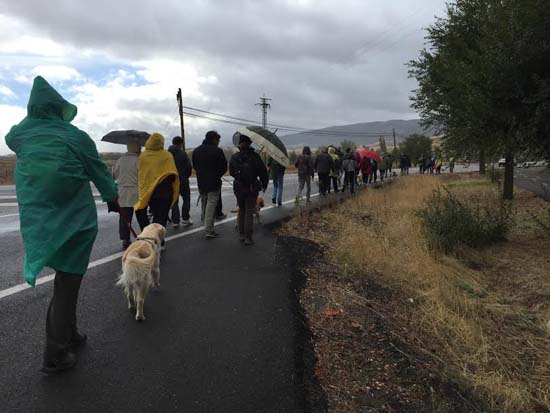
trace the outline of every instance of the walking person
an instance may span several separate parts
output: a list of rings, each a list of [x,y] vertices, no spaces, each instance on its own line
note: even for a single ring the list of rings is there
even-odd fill
[[[268,172],[261,158],[251,146],[252,142],[248,136],[241,134],[239,138],[239,151],[231,157],[229,171],[234,180],[233,186],[239,209],[238,216],[238,225],[240,241],[247,245],[253,245],[253,216],[256,206],[256,202],[260,190],[266,191],[269,180]]]
[[[368,184],[371,173],[372,168],[371,159],[366,156],[361,157],[360,168],[362,177],[362,181],[365,186]]]
[[[271,157],[268,160],[269,175],[273,182],[273,186],[272,203],[274,205],[282,206],[282,202],[283,186],[284,176],[286,168]]]
[[[422,154],[419,158],[417,163],[419,167],[419,172],[420,174],[424,174],[425,168],[425,160],[423,155]]]
[[[386,172],[386,161],[387,155],[386,155],[380,160],[379,165],[379,172],[380,180],[383,181],[384,181],[385,176]]]
[[[338,183],[342,167],[340,158],[337,153],[335,148],[331,146],[328,150],[328,153],[331,157],[333,161],[333,167],[330,173],[330,178],[335,193],[337,193],[339,189],[338,187]],[[329,184],[329,193],[330,191],[330,182]]]
[[[138,200],[138,159],[141,147],[137,142],[127,144],[127,153],[123,154],[118,160],[114,169],[114,177],[118,185],[120,210],[119,221],[119,236],[122,243],[122,249],[126,250],[131,243],[130,238],[130,227],[134,213],[134,206]]]
[[[77,114],[77,107],[67,101],[39,75],[34,80],[27,108],[27,115],[19,124],[12,127],[6,138],[6,144],[17,156],[15,179],[19,208],[21,233],[25,250],[24,265],[24,277],[31,286],[35,286],[36,278],[45,266],[55,270],[53,293],[47,312],[46,323],[46,341],[42,371],[47,374],[60,372],[74,367],[77,360],[75,350],[86,342],[87,336],[78,331],[76,313],[79,291],[83,277],[88,267],[91,252],[97,233],[97,212],[90,182],[94,183],[109,211],[118,212],[117,187],[108,169],[99,156],[94,142],[86,133],[70,124]]]
[[[205,138],[201,145],[194,150],[192,156],[192,161],[197,177],[197,182],[202,204],[202,215],[204,218],[205,234],[206,238],[211,239],[218,237],[218,233],[214,231],[214,224],[218,202],[221,198],[222,176],[227,172],[227,162],[223,150],[218,147],[221,138],[217,131],[212,130],[206,133]]]
[[[344,172],[344,182],[342,192],[345,192],[349,185],[351,194],[354,194],[355,190],[356,177],[355,176],[357,168],[357,162],[354,155],[351,151],[351,148],[347,148],[344,156],[342,162],[342,168]]]
[[[170,211],[172,207],[177,201],[180,192],[179,187],[179,175],[172,155],[168,151],[164,150],[164,137],[159,133],[153,133],[145,143],[145,151],[140,155],[138,165],[138,200],[134,207],[139,224],[141,228],[145,228],[149,223],[149,219],[147,215],[147,208],[151,209],[153,222],[166,227]],[[163,240],[161,249],[165,250],[165,241]]]
[[[455,164],[455,158],[453,157],[451,157],[449,161],[449,167],[450,173],[453,173],[454,172]]]
[[[305,185],[306,189],[306,202],[310,202],[311,188],[311,182],[313,178],[314,174],[314,161],[311,155],[311,150],[307,145],[303,149],[302,154],[298,158],[295,164],[298,172],[298,179],[299,183],[298,190],[296,196],[296,202],[300,201],[302,192]]]
[[[326,196],[328,191],[330,193],[330,174],[333,167],[333,160],[328,153],[328,150],[325,146],[315,160],[315,169],[318,175],[319,183],[319,188],[321,196]]]
[[[188,227],[194,223],[190,220],[190,190],[189,181],[192,171],[192,167],[187,154],[183,149],[183,139],[179,136],[173,137],[172,144],[168,150],[172,155],[178,172],[180,187],[179,195],[181,195],[182,199],[181,217],[180,219],[179,200],[179,196],[172,208],[171,213],[171,220],[174,228],[179,228],[181,218],[181,224]]]
[[[376,183],[377,181],[377,176],[378,164],[375,159],[370,159],[371,166],[371,170],[369,176],[369,183]]]

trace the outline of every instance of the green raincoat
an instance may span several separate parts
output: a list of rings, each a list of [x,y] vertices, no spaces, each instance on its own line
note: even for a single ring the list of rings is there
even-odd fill
[[[40,271],[46,266],[60,271],[82,275],[86,272],[92,248],[97,232],[97,212],[90,184],[91,180],[99,191],[104,202],[116,200],[117,187],[106,166],[99,156],[94,142],[88,135],[71,124],[77,113],[77,107],[68,102],[39,75],[34,81],[27,108],[27,116],[6,135],[6,143],[17,155],[15,178],[20,217],[20,225],[25,249],[24,274],[26,281],[33,286]]]

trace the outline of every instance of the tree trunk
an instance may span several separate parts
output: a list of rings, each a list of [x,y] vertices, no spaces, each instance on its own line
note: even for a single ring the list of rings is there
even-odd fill
[[[483,175],[486,173],[486,161],[485,150],[484,148],[480,148],[479,155],[479,162],[480,166],[479,167],[479,172],[482,176]]]
[[[508,200],[512,200],[514,195],[514,155],[509,153],[506,155],[505,162],[504,182],[503,189],[503,199]]]

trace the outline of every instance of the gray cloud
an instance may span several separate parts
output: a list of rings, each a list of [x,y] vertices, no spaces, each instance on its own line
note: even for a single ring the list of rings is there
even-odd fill
[[[395,0],[391,2],[365,0],[301,1],[253,0],[216,1],[201,0],[113,1],[75,2],[71,0],[31,1],[0,0],[4,14],[23,21],[45,36],[63,44],[109,53],[114,58],[128,61],[147,59],[166,58],[192,64],[204,75],[215,75],[219,82],[201,84],[201,91],[210,99],[188,98],[186,105],[247,118],[260,119],[259,110],[254,104],[263,92],[273,98],[269,121],[299,126],[314,127],[379,120],[414,117],[408,98],[415,85],[408,77],[403,63],[416,56],[423,43],[423,30],[443,8],[445,0]],[[174,108],[173,95],[153,102],[134,100],[123,104],[160,115],[167,107]],[[205,130],[189,127],[189,139],[196,144],[202,139]],[[236,126],[212,123],[212,127],[230,135]],[[141,127],[151,130],[155,125],[144,119]],[[171,126],[165,133],[177,133],[177,127]]]

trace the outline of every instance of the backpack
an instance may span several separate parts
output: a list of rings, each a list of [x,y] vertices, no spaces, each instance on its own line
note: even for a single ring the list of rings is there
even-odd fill
[[[252,185],[255,183],[257,175],[254,168],[253,161],[248,154],[243,154],[235,159],[236,170],[235,177],[236,180],[245,185]]]

